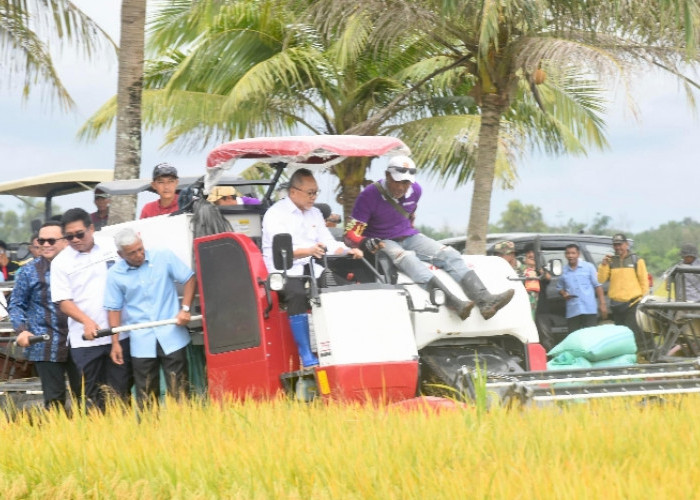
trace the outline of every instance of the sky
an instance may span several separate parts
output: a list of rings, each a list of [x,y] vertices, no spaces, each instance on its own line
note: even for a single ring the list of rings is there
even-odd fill
[[[700,143],[700,121],[689,105],[684,92],[674,80],[657,73],[646,73],[634,79],[632,93],[638,109],[638,118],[627,108],[625,96],[618,88],[610,88],[611,104],[606,118],[609,147],[606,151],[591,151],[584,157],[548,157],[541,154],[530,154],[517,164],[519,180],[512,190],[494,190],[491,208],[491,223],[497,223],[508,202],[515,200],[540,207],[545,221],[551,225],[562,225],[571,219],[590,224],[598,214],[610,216],[614,228],[634,233],[653,228],[669,221],[691,217],[700,221],[696,201],[698,188],[696,144]],[[0,90],[0,182],[51,172],[76,169],[114,168],[114,129],[89,144],[76,139],[77,130],[104,102],[116,93],[117,63],[115,55],[105,54],[96,62],[85,62],[66,49],[58,58],[59,75],[78,105],[73,113],[64,113],[42,101],[40,90],[35,91],[28,101],[22,101],[20,89],[4,82]],[[473,183],[455,187],[453,181],[443,186],[419,173],[417,178],[424,188],[416,223],[437,228],[448,227],[459,234],[464,233],[468,224]],[[141,176],[149,177],[154,165],[163,161],[172,162],[183,176],[203,173],[208,149],[188,155],[161,149],[163,132],[144,133]],[[101,25],[117,41],[120,3],[112,0],[75,0],[76,4]],[[331,204],[335,211],[341,211],[334,194],[335,177],[321,174],[318,178],[321,191],[318,201]],[[57,198],[55,202],[63,209],[78,206],[93,211],[92,198],[88,193]],[[382,176],[382,166],[377,164],[367,176],[373,180]],[[20,202],[10,199],[0,200],[4,208],[19,208]],[[141,194],[140,205],[155,198],[155,194]]]

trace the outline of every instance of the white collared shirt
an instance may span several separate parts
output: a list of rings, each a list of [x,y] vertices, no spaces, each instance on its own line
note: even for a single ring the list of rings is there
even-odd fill
[[[101,328],[108,328],[107,311],[103,308],[103,303],[108,266],[108,262],[116,260],[116,255],[95,243],[88,252],[81,253],[68,246],[55,257],[51,264],[51,300],[56,303],[65,300],[72,300],[78,308],[94,321]],[[98,346],[111,343],[111,336],[88,341],[82,338],[84,331],[83,324],[69,317],[68,322],[68,344],[74,348]],[[129,336],[125,333],[119,333],[120,340]]]
[[[265,214],[262,226],[262,247],[265,263],[269,272],[280,271],[274,268],[272,249],[272,242],[274,235],[282,233],[289,233],[292,237],[293,250],[311,247],[317,243],[323,243],[327,248],[327,254],[333,254],[340,248],[349,250],[344,244],[334,239],[326,225],[320,210],[313,206],[310,210],[302,211],[288,198],[284,198],[273,205]],[[289,275],[294,276],[303,275],[303,266],[311,261],[310,256],[294,260],[292,268],[287,271]],[[315,264],[314,273],[317,278],[323,268]]]

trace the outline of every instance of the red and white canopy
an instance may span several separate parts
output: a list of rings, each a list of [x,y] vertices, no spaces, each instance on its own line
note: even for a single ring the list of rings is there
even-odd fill
[[[207,157],[207,175],[205,181],[205,191],[209,191],[223,171],[230,168],[237,159],[255,159],[268,163],[282,162],[292,167],[313,166],[327,168],[336,164],[348,157],[372,157],[386,155],[410,155],[410,150],[400,139],[382,136],[328,135],[314,136],[268,137],[236,140],[221,145],[213,149]]]
[[[210,152],[207,158],[207,168],[226,167],[223,165],[240,158],[255,159],[271,163],[282,162],[294,165],[313,165],[330,166],[347,157],[369,157],[385,155],[410,155],[410,150],[400,139],[382,136],[327,135],[323,136],[303,136],[256,138],[245,139],[228,142],[217,147]]]

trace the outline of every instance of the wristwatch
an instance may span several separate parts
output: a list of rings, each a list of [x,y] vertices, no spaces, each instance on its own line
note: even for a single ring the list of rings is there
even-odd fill
[[[190,306],[183,304],[181,308],[184,312],[190,312]]]

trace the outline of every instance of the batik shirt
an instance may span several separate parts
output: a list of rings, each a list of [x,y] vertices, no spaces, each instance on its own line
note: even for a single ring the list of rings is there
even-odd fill
[[[51,299],[50,282],[50,262],[41,256],[27,263],[17,275],[9,306],[10,319],[16,332],[28,331],[35,335],[50,334],[50,340],[38,343],[25,348],[25,356],[31,361],[41,361],[62,362],[66,361],[68,356],[67,335],[67,317]]]

